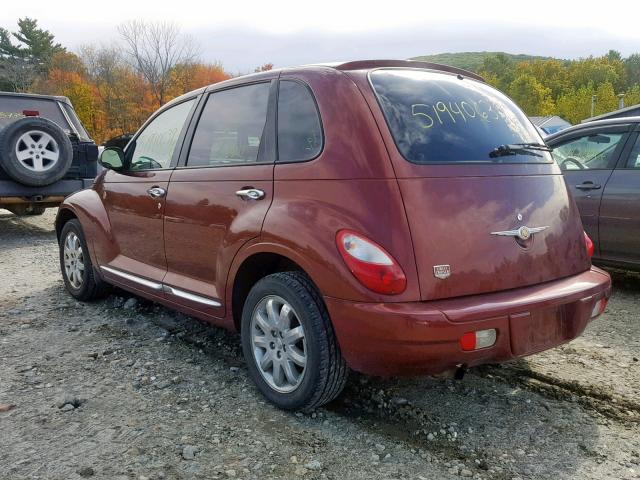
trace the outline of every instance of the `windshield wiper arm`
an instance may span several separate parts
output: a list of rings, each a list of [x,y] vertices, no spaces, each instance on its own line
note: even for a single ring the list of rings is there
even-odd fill
[[[489,153],[490,158],[494,158],[503,156],[521,154],[537,156],[542,156],[533,152],[536,151],[543,151],[550,152],[553,150],[546,145],[538,143],[516,143],[514,144],[509,144],[501,145],[497,147]]]

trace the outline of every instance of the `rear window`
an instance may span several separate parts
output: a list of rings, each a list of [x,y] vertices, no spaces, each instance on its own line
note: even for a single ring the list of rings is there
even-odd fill
[[[57,102],[53,100],[18,96],[0,96],[0,128],[5,126],[19,119],[24,117],[23,111],[28,110],[39,112],[39,116],[50,120],[57,124],[64,130],[70,130],[70,127],[65,118]]]
[[[524,113],[507,97],[488,85],[468,78],[463,79],[453,75],[420,70],[382,69],[370,73],[370,80],[398,149],[408,161],[419,164],[468,162],[507,163],[552,162],[548,152],[538,151],[521,151],[517,154],[493,158],[488,154],[501,145],[527,143],[542,143],[542,139]]]

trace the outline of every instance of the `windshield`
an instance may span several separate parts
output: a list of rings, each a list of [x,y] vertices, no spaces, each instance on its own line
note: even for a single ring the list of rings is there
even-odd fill
[[[370,73],[370,80],[398,149],[408,161],[419,164],[468,162],[505,163],[529,163],[552,162],[548,152],[524,148],[516,149],[504,156],[490,156],[491,152],[501,145],[528,144],[542,144],[543,140],[522,111],[507,97],[488,85],[468,78],[423,70],[381,69]]]

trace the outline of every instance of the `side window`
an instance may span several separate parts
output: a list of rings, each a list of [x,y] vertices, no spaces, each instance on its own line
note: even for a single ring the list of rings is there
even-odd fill
[[[322,149],[323,143],[322,129],[319,115],[315,101],[309,89],[299,82],[283,80],[279,85],[278,108],[278,161],[285,162],[310,160],[318,155]]]
[[[270,83],[262,83],[239,87],[210,94],[204,107],[194,134],[186,166],[210,166],[239,164],[259,162],[260,147],[263,141],[263,133],[266,122]]]
[[[598,133],[577,138],[555,147],[552,154],[555,160],[562,170],[607,169],[613,169],[614,153],[624,133]]]
[[[195,100],[193,99],[179,104],[168,109],[161,113],[150,123],[145,128],[136,139],[134,143],[127,148],[127,153],[130,159],[129,171],[139,171],[169,168],[176,146],[178,139],[187,119]]]
[[[633,169],[640,169],[640,135],[639,135],[632,149],[626,166]]]

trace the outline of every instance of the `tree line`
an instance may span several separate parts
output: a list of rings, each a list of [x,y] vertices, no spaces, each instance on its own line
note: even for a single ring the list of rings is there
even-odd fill
[[[53,33],[39,27],[36,19],[18,19],[16,32],[0,28],[0,90],[69,96],[83,124],[96,141],[101,142],[111,137],[135,131],[153,111],[171,99],[194,89],[230,78],[231,74],[218,62],[202,62],[200,48],[193,39],[183,34],[175,23],[131,21],[118,26],[120,41],[110,45],[85,45],[73,53],[56,41]],[[606,55],[575,60],[542,59],[516,61],[501,53],[486,58],[477,70],[487,81],[513,98],[528,115],[559,115],[572,123],[578,123],[592,114],[596,115],[618,109],[619,95],[623,95],[625,105],[640,104],[640,53],[623,58],[618,51],[610,50]],[[266,63],[254,71],[271,70],[272,64]]]
[[[24,18],[18,20],[15,32],[0,27],[0,91],[26,92],[66,96],[71,100],[81,120],[97,143],[121,134],[133,132],[159,107],[171,99],[197,88],[231,78],[220,62],[207,63],[200,60],[200,48],[193,39],[181,33],[180,28],[175,23],[132,21],[118,26],[120,42],[109,45],[86,45],[73,52],[56,42],[53,33],[39,27],[36,19]],[[259,71],[272,69],[271,63],[255,68]]]
[[[625,106],[640,104],[640,54],[632,54],[625,58],[618,51],[610,50],[606,55],[575,60],[541,59],[527,61],[515,62],[505,55],[499,54],[486,58],[477,73],[483,76],[487,82],[498,88],[514,99],[527,114],[533,116],[558,115],[574,124],[592,116],[592,100],[593,102],[593,116],[617,110],[622,94]]]

